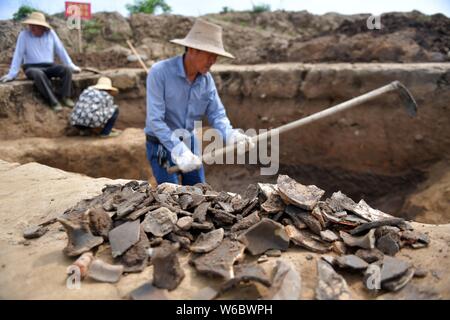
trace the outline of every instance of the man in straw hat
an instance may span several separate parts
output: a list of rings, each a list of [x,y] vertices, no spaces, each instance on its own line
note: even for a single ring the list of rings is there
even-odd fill
[[[47,22],[44,14],[38,12],[34,12],[22,23],[28,26],[28,29],[21,31],[18,37],[14,54],[10,69],[8,74],[0,78],[2,83],[14,80],[18,75],[20,68],[23,62],[23,69],[27,78],[33,80],[38,90],[44,97],[55,111],[60,111],[62,108],[53,91],[50,79],[53,77],[61,78],[63,84],[57,94],[61,97],[63,104],[69,107],[73,107],[74,103],[70,98],[72,76],[72,72],[81,72],[80,68],[75,65],[72,61],[59,38],[55,32]],[[54,63],[54,51],[65,65],[58,65]]]
[[[79,129],[82,135],[98,134],[102,137],[111,137],[119,135],[120,131],[112,129],[119,114],[118,106],[114,104],[113,96],[118,93],[118,89],[112,86],[112,83],[110,79],[106,77],[100,77],[97,84],[88,88],[83,91],[70,116],[70,121],[71,125]]]
[[[201,151],[193,134],[194,126],[194,121],[199,121],[206,116],[210,125],[219,131],[226,143],[237,143],[244,144],[246,148],[251,147],[251,141],[249,137],[232,128],[224,107],[219,97],[213,78],[209,72],[211,66],[215,63],[218,56],[229,58],[235,58],[231,54],[225,51],[222,42],[222,28],[214,24],[198,19],[184,39],[176,39],[171,42],[185,47],[185,55],[177,56],[154,64],[150,70],[147,79],[147,111],[145,131],[147,138],[146,148],[147,154],[154,176],[159,184],[165,182],[178,183],[178,174],[168,174],[166,169],[170,166],[177,165],[181,172],[183,185],[192,185],[205,181],[204,169],[199,155]],[[180,135],[180,131],[189,132],[189,137]]]

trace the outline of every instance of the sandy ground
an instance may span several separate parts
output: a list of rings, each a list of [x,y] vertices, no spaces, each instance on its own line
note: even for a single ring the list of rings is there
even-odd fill
[[[111,183],[123,183],[125,180],[95,179],[77,174],[69,173],[35,163],[20,165],[0,161],[0,271],[0,298],[5,299],[121,299],[126,298],[131,290],[152,279],[152,266],[148,267],[142,273],[125,275],[117,284],[104,284],[86,280],[82,282],[81,289],[67,289],[65,270],[73,260],[64,256],[62,250],[66,244],[66,235],[59,224],[52,225],[48,233],[38,239],[25,242],[21,234],[26,226],[36,224],[57,216],[80,200],[99,194],[104,184]],[[415,266],[423,268],[430,272],[424,279],[415,278],[399,293],[379,295],[378,299],[450,299],[450,261],[449,257],[450,233],[450,225],[427,225],[414,223],[415,229],[429,233],[432,240],[430,248],[417,250],[403,249],[398,256],[413,262]],[[282,256],[292,261],[296,266],[302,277],[302,293],[300,298],[312,300],[317,281],[316,263],[319,255],[296,248],[292,248]],[[190,299],[199,290],[207,285],[216,287],[220,284],[217,280],[198,275],[188,263],[188,254],[183,254],[180,261],[187,275],[177,289],[169,293],[171,299]],[[227,294],[224,298],[256,299],[265,289],[260,286],[245,286],[239,290],[235,289]],[[346,274],[354,299],[371,299],[376,297],[369,294],[363,287],[360,276]],[[263,266],[269,271],[277,258],[271,258]],[[312,256],[311,261],[306,258]]]

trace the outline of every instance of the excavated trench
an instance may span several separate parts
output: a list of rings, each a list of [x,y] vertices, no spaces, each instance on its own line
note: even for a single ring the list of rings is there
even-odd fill
[[[280,136],[280,164],[278,173],[287,174],[304,184],[314,184],[327,191],[327,195],[340,190],[357,201],[363,198],[372,206],[395,215],[430,223],[450,223],[450,180],[447,154],[450,147],[450,133],[447,127],[450,119],[447,103],[450,97],[450,64],[385,65],[381,64],[341,64],[319,65],[281,64],[253,66],[217,66],[214,71],[217,86],[234,127],[262,129],[275,127],[321,110],[396,80],[400,80],[411,90],[419,105],[419,115],[415,118],[409,118],[395,94],[389,94],[358,107]],[[120,138],[108,139],[73,137],[66,124],[69,109],[57,115],[48,110],[33,90],[30,82],[20,82],[10,86],[0,86],[0,159],[24,163],[33,161],[61,169],[97,177],[153,180],[145,155],[143,128],[145,120],[145,73],[135,69],[106,71],[121,92],[117,99],[121,112],[117,126],[126,130]],[[261,176],[259,167],[254,165],[213,165],[206,168],[207,180],[214,188],[237,192],[243,191],[250,182],[275,182],[277,175]],[[74,82],[75,94],[94,82],[99,75],[79,75]],[[422,196],[438,185],[443,185],[437,192],[442,194],[428,200]]]

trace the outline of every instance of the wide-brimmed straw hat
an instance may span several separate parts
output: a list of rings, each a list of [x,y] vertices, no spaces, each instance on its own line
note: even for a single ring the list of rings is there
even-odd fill
[[[93,88],[103,90],[108,90],[118,92],[118,89],[114,87],[112,87],[112,82],[109,78],[105,77],[100,77],[96,85],[90,87]]]
[[[170,42],[187,47],[209,52],[214,53],[221,56],[234,59],[233,55],[225,51],[222,40],[222,27],[205,21],[201,19],[197,19],[189,32],[185,38],[181,39],[176,39],[170,40]]]
[[[44,14],[40,12],[33,12],[27,17],[28,18],[21,23],[23,24],[32,25],[36,25],[43,26],[47,28],[52,29],[50,25],[47,22]]]

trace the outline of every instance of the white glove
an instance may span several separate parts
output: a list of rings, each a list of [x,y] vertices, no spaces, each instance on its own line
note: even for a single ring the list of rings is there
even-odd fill
[[[5,75],[0,78],[0,82],[4,83],[9,82],[14,80],[14,78],[13,78],[8,75]]]
[[[80,73],[81,72],[81,68],[80,68],[77,66],[73,66],[72,69],[73,72],[76,73]]]
[[[173,148],[171,155],[172,159],[182,172],[185,173],[193,171],[198,169],[201,167],[202,163],[199,157],[192,153],[186,145],[182,141],[178,145]]]
[[[226,140],[227,144],[237,144],[238,146],[238,150],[240,150],[239,145],[243,145],[246,147],[243,149],[247,151],[253,149],[255,146],[255,144],[250,137],[242,133],[237,129],[234,129],[228,136]]]

